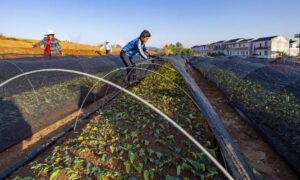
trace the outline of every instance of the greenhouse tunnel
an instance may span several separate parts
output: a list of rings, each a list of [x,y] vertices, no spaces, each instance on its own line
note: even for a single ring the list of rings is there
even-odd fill
[[[71,113],[78,111],[89,90],[95,85],[95,87],[87,99],[84,105],[88,105],[103,97],[108,93],[112,93],[117,90],[95,80],[74,74],[63,72],[41,72],[24,76],[14,80],[5,85],[0,88],[0,151],[2,151],[26,138],[52,124]],[[63,69],[74,70],[102,77],[106,74],[118,68],[124,67],[123,63],[119,57],[93,57],[91,58],[70,56],[72,57],[48,58],[25,58],[13,60],[0,60],[0,83],[25,72],[42,69]],[[124,87],[125,85],[123,80],[126,74],[124,69],[110,74],[105,78]],[[142,78],[146,76],[147,71],[137,70],[137,78]],[[146,65],[147,69],[153,69],[155,66]],[[141,61],[139,58],[133,59],[137,63]]]
[[[5,150],[38,132],[61,120],[63,118],[75,112],[78,112],[86,97],[90,90],[94,88],[84,105],[89,105],[110,94],[117,94],[120,90],[104,84],[94,79],[81,76],[75,73],[71,73],[58,71],[31,73],[35,70],[52,69],[61,69],[72,70],[97,76],[108,80],[122,87],[126,87],[124,80],[126,77],[126,70],[121,59],[115,56],[99,57],[81,57],[69,56],[71,57],[47,58],[26,58],[11,60],[4,60],[0,61],[0,66],[2,70],[0,73],[0,84],[15,76],[28,72],[30,73],[14,80],[0,87],[0,104],[1,108],[0,113],[0,131],[1,139],[0,152]],[[141,69],[136,68],[136,73],[137,79],[144,79],[149,73],[156,74],[152,71],[155,70],[168,61],[162,61],[155,63],[144,62],[140,57],[133,60]],[[235,166],[230,166],[228,171],[238,178],[247,176],[253,177],[252,170],[249,168],[244,172],[243,166],[248,166],[247,162],[239,156],[234,158]],[[29,163],[37,154],[47,147],[43,147],[37,149],[29,155],[29,159],[25,158],[9,167],[3,172],[2,177],[6,177],[24,164]],[[239,152],[236,148],[233,153]],[[225,159],[232,157],[224,156]],[[227,160],[220,163],[227,163]],[[58,133],[55,138],[60,136]],[[221,138],[217,135],[216,138]],[[147,71],[143,70],[144,67]]]
[[[252,59],[238,60],[234,58],[206,58],[183,56],[175,56],[175,59],[187,59],[197,69],[217,85],[234,105],[247,116],[255,128],[262,131],[269,132],[266,137],[280,154],[288,159],[293,167],[299,162],[300,146],[299,138],[300,96],[300,68],[287,63],[283,64],[278,63],[260,62]],[[93,79],[70,73],[50,71],[30,74],[14,80],[0,87],[0,152],[5,150],[67,116],[79,110],[90,90],[93,89],[83,105],[89,105],[106,96],[120,91]],[[91,74],[108,80],[125,88],[126,70],[121,59],[115,56],[99,57],[71,57],[47,58],[26,58],[0,61],[0,84],[17,75],[27,72],[44,69],[66,69]],[[146,62],[142,67],[151,71],[137,70],[137,79],[143,79],[153,70],[158,69],[156,65]],[[241,164],[245,167],[249,166],[240,155],[233,166],[227,164],[231,173],[235,172],[234,177],[241,177],[245,175],[232,168]],[[221,152],[226,164],[231,157],[225,155]],[[245,168],[247,173],[252,177],[252,170]],[[134,60],[136,64],[143,62],[138,58]],[[178,71],[176,64],[169,62]],[[240,153],[237,147],[233,153]],[[216,139],[220,139],[219,135],[214,134]],[[227,136],[230,143],[232,138]],[[185,81],[188,87],[190,82]]]
[[[300,155],[300,74],[300,68],[292,63],[282,63],[264,62],[258,63],[258,60],[251,62],[251,59],[219,58],[210,58],[194,57],[189,60],[193,67],[197,69],[206,77],[217,85],[225,95],[230,102],[241,112],[246,116],[250,124],[263,135],[268,142],[272,145],[274,149],[286,159],[295,170],[299,173]]]

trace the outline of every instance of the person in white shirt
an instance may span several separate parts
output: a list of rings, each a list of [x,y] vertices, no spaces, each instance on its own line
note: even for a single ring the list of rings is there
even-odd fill
[[[112,46],[110,42],[106,41],[106,42],[101,48],[101,49],[105,48],[106,54],[106,55],[110,55],[112,52]]]

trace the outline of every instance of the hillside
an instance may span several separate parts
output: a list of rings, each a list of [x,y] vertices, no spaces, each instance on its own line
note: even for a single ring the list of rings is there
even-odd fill
[[[26,39],[17,38],[2,36],[4,35],[0,35],[0,59],[3,58],[27,57],[38,56],[42,56],[43,54],[43,47],[39,48],[32,48],[33,44],[34,44],[39,41],[38,40]],[[76,43],[67,41],[61,41],[61,46],[63,50],[63,54],[66,55],[88,56],[97,56],[102,54],[103,56],[105,53],[103,48],[100,52],[100,48],[96,46],[89,45]],[[114,48],[113,51],[113,55],[115,55],[119,54],[120,49],[118,48]]]

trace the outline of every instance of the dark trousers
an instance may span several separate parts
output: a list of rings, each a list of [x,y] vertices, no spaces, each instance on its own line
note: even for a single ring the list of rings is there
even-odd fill
[[[106,55],[110,55],[111,51],[112,50],[106,50]]]
[[[127,55],[124,51],[121,51],[120,54],[120,56],[125,66],[126,67],[130,67],[128,68],[127,69],[127,83],[128,83],[135,80],[135,69],[131,67],[133,67],[136,65],[132,62],[132,58]]]

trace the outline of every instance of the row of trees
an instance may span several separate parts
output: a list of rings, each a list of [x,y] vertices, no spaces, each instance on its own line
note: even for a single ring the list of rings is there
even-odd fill
[[[168,44],[163,47],[163,53],[167,55],[176,54],[174,55],[183,54],[193,55],[194,53],[191,49],[187,48],[184,48],[182,44],[183,43],[178,42],[175,44]]]

